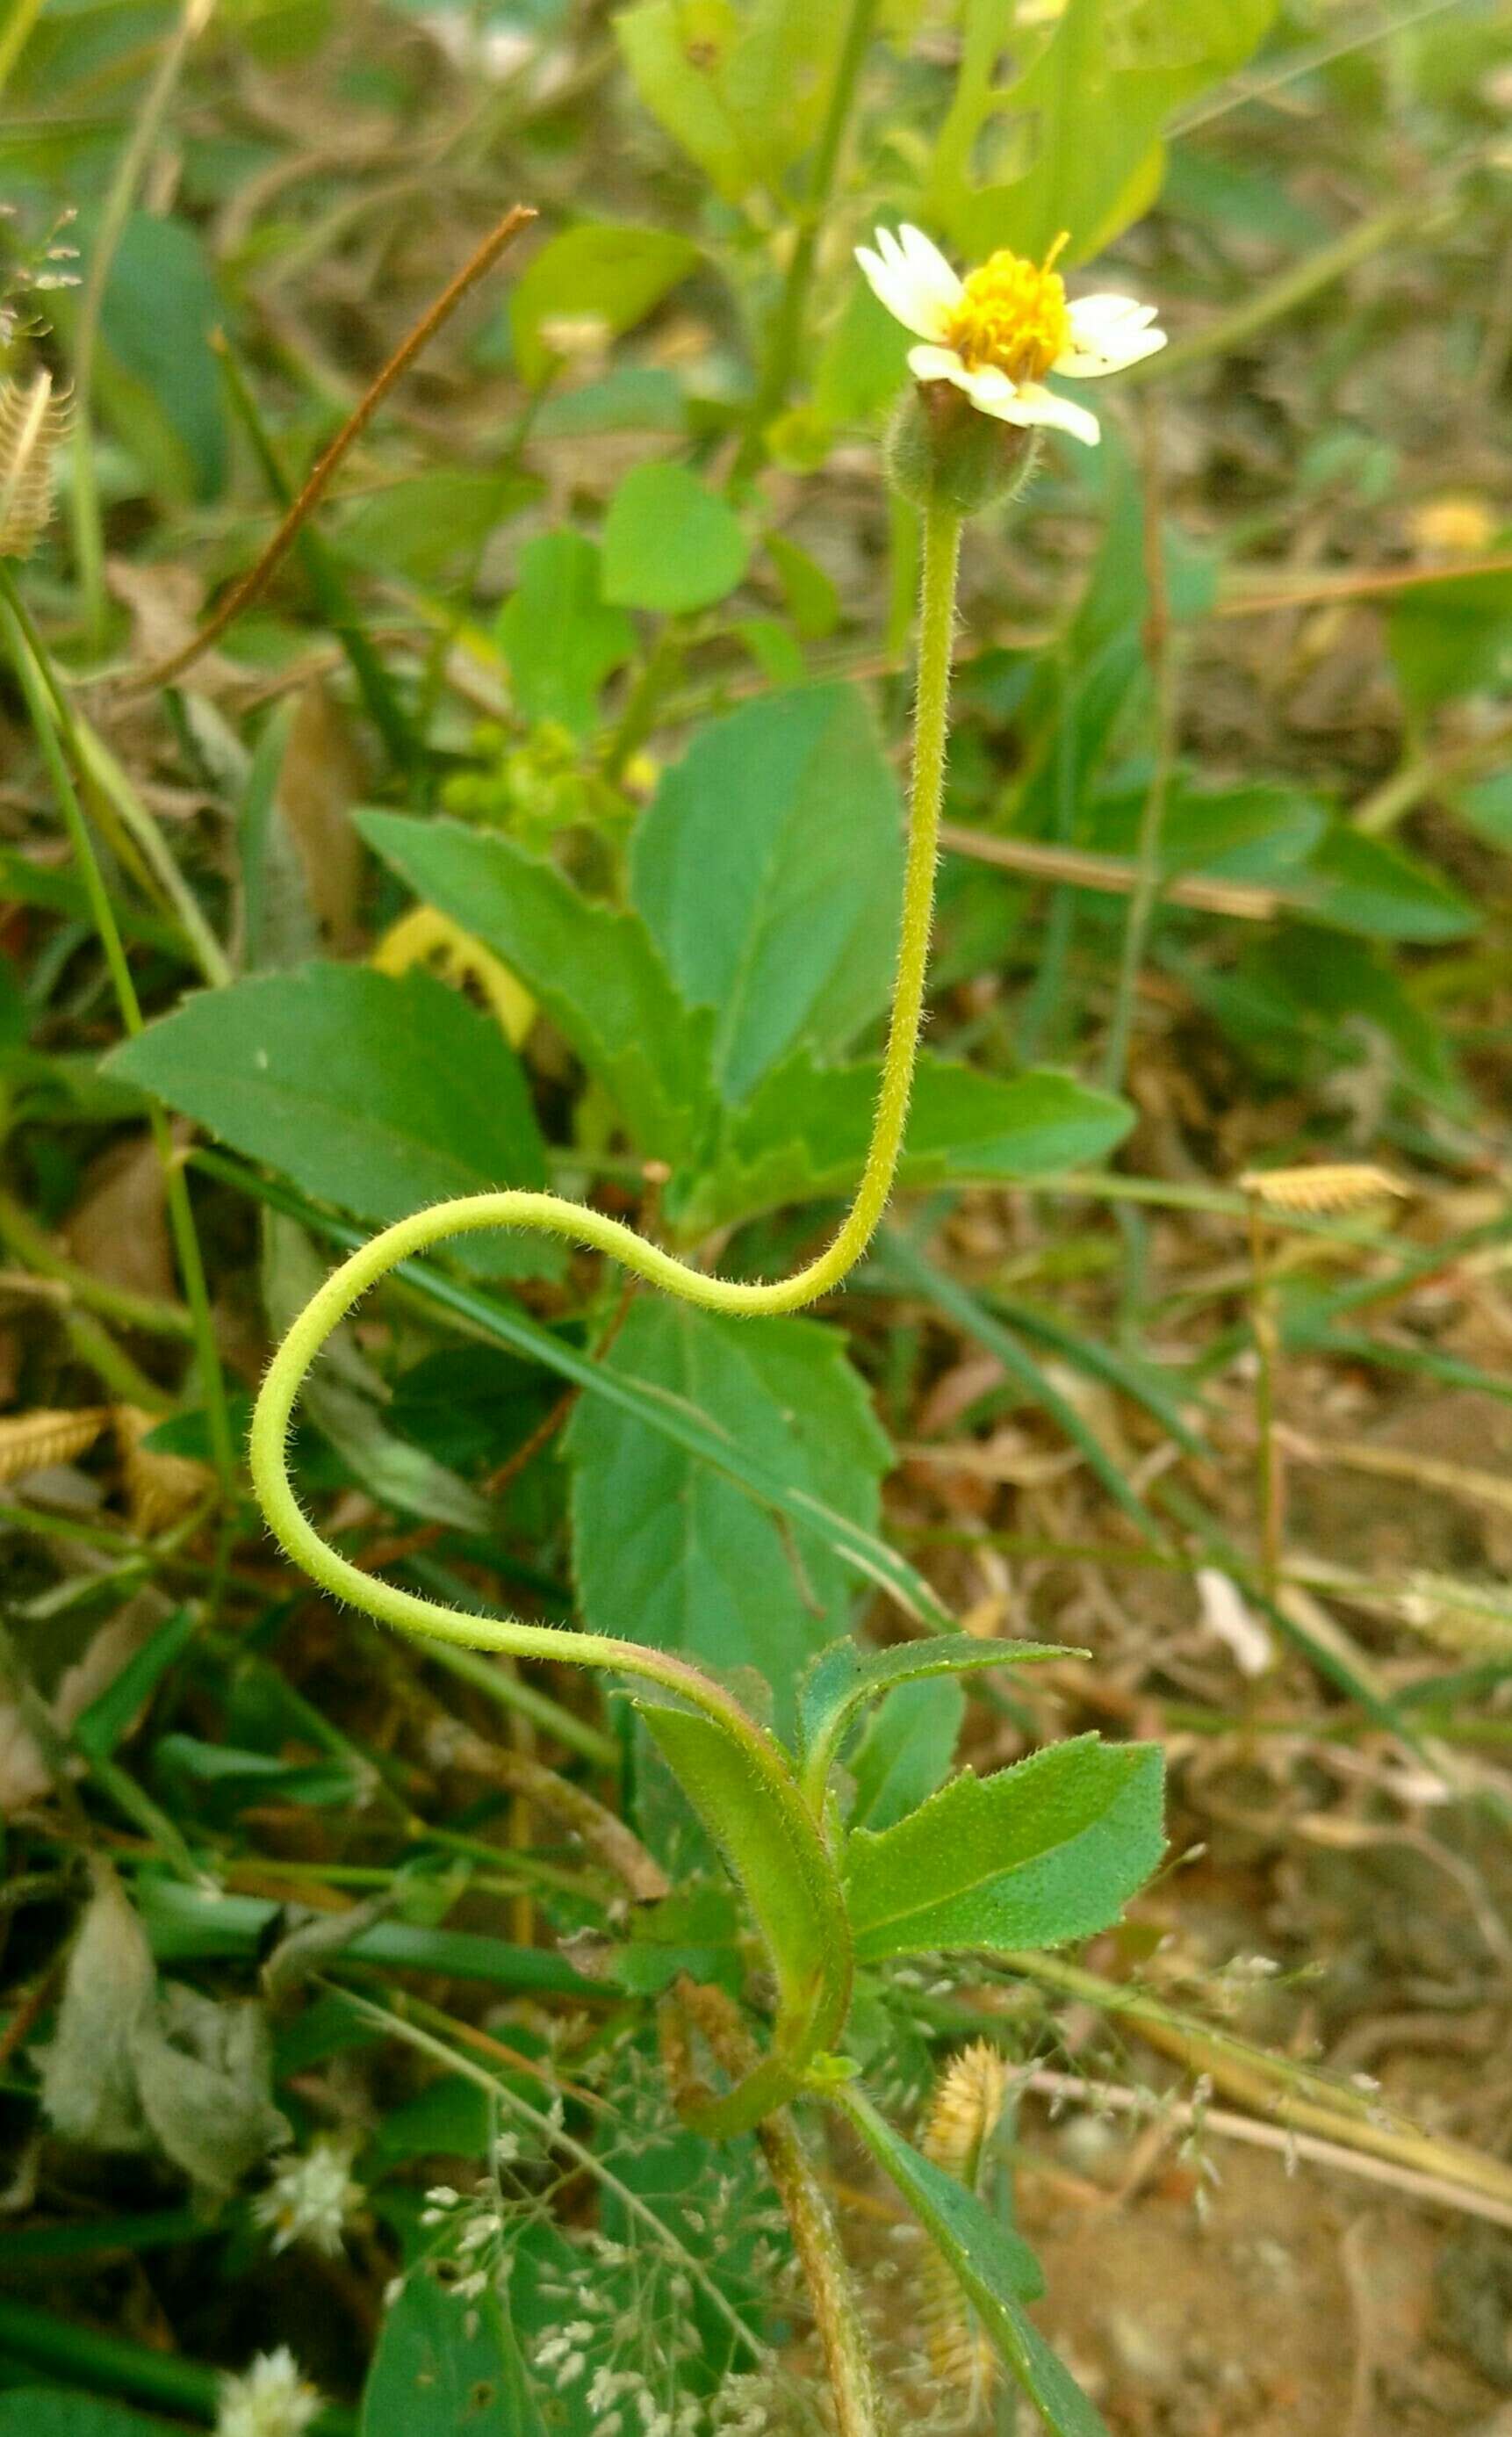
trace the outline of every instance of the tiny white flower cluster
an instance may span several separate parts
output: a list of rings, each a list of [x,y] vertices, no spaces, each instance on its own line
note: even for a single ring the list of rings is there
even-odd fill
[[[772,2377],[759,2355],[756,2373],[726,2379],[719,2395],[704,2394],[708,2367],[696,2300],[713,2283],[751,2323],[775,2302],[789,2256],[785,2221],[754,2154],[698,2180],[695,2194],[673,2196],[682,2178],[671,2159],[667,2196],[652,2202],[652,2218],[626,2216],[622,2241],[595,2228],[569,2235],[556,2222],[556,2260],[529,2270],[516,2259],[516,2244],[528,2225],[551,2221],[552,2152],[565,2117],[559,2095],[540,2118],[496,2136],[484,2176],[471,2194],[439,2183],[425,2193],[420,2224],[436,2237],[431,2260],[476,2326],[478,2303],[492,2289],[518,2313],[517,2277],[550,2318],[527,2348],[530,2369],[543,2394],[568,2396],[589,2414],[596,2437],[763,2437],[772,2421],[758,2415],[758,2400],[772,2392]],[[595,2132],[595,2158],[611,2194],[650,2158],[662,2159],[686,2141],[654,2055],[630,2046],[606,2056],[597,2075],[611,2101]],[[594,2060],[574,2068],[577,2079],[593,2078]]]
[[[771,2437],[775,2426],[773,2415],[774,2400],[773,2381],[770,2374],[759,2372],[728,2376],[714,2399],[711,2419],[712,2437]]]
[[[256,2355],[246,2373],[222,2377],[214,2437],[301,2437],[322,2410],[322,2397],[304,2377],[290,2350],[283,2345],[271,2353]]]
[[[355,2144],[346,2136],[319,2135],[306,2152],[275,2161],[269,2186],[253,2200],[252,2213],[256,2221],[270,2232],[274,2253],[302,2242],[327,2256],[339,2255],[349,2224],[363,2203],[366,2193],[351,2173]]]

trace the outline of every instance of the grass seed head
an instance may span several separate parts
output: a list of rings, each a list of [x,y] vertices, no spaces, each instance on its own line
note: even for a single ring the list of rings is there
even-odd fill
[[[11,377],[0,381],[0,557],[24,561],[31,556],[50,522],[54,508],[56,459],[72,425],[71,400],[56,392],[51,374],[42,369],[26,383]]]

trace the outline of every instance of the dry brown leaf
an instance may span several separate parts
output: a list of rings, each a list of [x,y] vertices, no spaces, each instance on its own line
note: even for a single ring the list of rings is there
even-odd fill
[[[165,659],[181,650],[197,633],[205,599],[202,580],[189,566],[166,561],[141,564],[114,555],[106,561],[106,578],[111,594],[129,611],[130,620],[130,658],[150,661]]]
[[[132,1291],[161,1299],[173,1299],[177,1289],[161,1166],[151,1138],[145,1133],[104,1153],[87,1169],[83,1192],[64,1228],[65,1242],[75,1261],[96,1276]]]
[[[345,719],[321,679],[311,679],[298,698],[279,774],[276,810],[297,852],[311,909],[331,947],[339,955],[353,954],[361,941],[357,912],[363,853],[351,815],[366,792],[366,771]]]
[[[9,1483],[27,1474],[71,1462],[92,1446],[110,1417],[109,1407],[79,1409],[42,1409],[0,1418],[0,1482]]]
[[[141,1442],[163,1417],[124,1403],[114,1409],[114,1424],[133,1528],[146,1536],[172,1526],[204,1499],[216,1480],[211,1468],[193,1459],[147,1448]]]
[[[49,1704],[53,1722],[65,1735],[91,1703],[102,1693],[158,1628],[169,1608],[158,1593],[149,1590],[139,1593],[96,1631],[80,1656],[59,1678]],[[0,1816],[14,1815],[45,1797],[52,1785],[52,1771],[17,1702],[0,1697]]]

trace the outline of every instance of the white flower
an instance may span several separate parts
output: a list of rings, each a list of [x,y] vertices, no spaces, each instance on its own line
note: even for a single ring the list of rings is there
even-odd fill
[[[301,2437],[323,2408],[321,2396],[304,2378],[288,2347],[280,2347],[271,2354],[258,2354],[245,2374],[222,2377],[215,2437]]]
[[[272,2232],[272,2251],[279,2253],[296,2242],[305,2242],[329,2257],[339,2253],[346,2223],[364,2200],[363,2188],[350,2177],[353,2150],[350,2141],[325,2134],[316,2138],[307,2153],[278,2162],[269,2186],[252,2204],[256,2221]]]
[[[1001,250],[963,280],[923,232],[905,223],[896,233],[878,228],[875,250],[857,248],[857,258],[878,301],[923,342],[910,350],[909,367],[921,382],[947,381],[963,391],[979,410],[1010,425],[1054,427],[1092,446],[1101,438],[1097,419],[1087,410],[1043,386],[1046,373],[1088,379],[1122,369],[1161,349],[1167,337],[1154,325],[1156,309],[1117,294],[1097,294],[1070,301],[1052,264],[1067,239],[1059,238],[1041,266]]]

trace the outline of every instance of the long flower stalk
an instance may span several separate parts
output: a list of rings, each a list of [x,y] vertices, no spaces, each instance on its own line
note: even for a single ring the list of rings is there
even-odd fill
[[[923,1011],[944,777],[960,517],[947,507],[935,507],[926,521],[910,832],[895,992],[877,1116],[853,1206],[827,1249],[785,1280],[755,1283],[709,1275],[655,1245],[620,1221],[553,1194],[515,1189],[463,1197],[415,1213],[374,1236],[334,1272],[294,1322],[269,1369],[253,1417],[250,1447],[253,1482],[268,1520],[288,1555],[322,1587],[377,1620],[420,1636],[518,1657],[599,1666],[639,1676],[680,1693],[723,1724],[750,1726],[736,1704],[685,1662],[629,1641],[515,1620],[478,1618],[370,1577],[324,1541],[301,1509],[288,1471],[288,1429],[303,1381],[328,1338],[369,1289],[408,1258],[448,1236],[504,1226],[546,1233],[616,1258],[631,1272],[700,1309],[739,1316],[787,1313],[810,1304],[841,1283],[865,1251],[890,1198],[903,1139]]]

